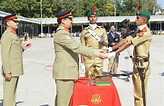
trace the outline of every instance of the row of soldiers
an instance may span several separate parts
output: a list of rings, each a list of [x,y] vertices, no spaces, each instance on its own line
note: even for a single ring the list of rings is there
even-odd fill
[[[151,39],[151,34],[149,28],[147,27],[147,23],[150,17],[149,13],[145,11],[138,11],[136,18],[137,34],[133,35],[119,41],[119,37],[116,38],[115,34],[111,31],[112,38],[109,36],[107,36],[106,30],[100,26],[97,25],[96,22],[98,18],[96,12],[89,12],[87,16],[89,22],[89,26],[85,28],[81,33],[81,39],[80,37],[81,44],[77,43],[72,36],[69,29],[71,28],[73,20],[73,16],[72,15],[71,10],[66,10],[61,12],[56,15],[59,26],[56,31],[54,38],[54,50],[56,55],[53,66],[52,76],[55,81],[56,85],[56,96],[54,106],[69,106],[71,97],[73,92],[73,89],[75,81],[79,77],[78,66],[78,54],[82,54],[82,62],[85,66],[86,73],[84,74],[87,76],[101,76],[102,74],[103,63],[103,59],[116,57],[119,53],[131,45],[135,46],[134,47],[134,68],[133,75],[134,93],[135,103],[134,101],[135,106],[143,106],[143,99],[141,86],[139,69],[137,68],[141,65],[144,65],[145,69],[144,72],[145,92],[147,88],[147,80],[150,73],[149,56],[149,50]],[[16,29],[18,28],[18,24],[19,22],[16,15],[5,16],[4,20],[6,24],[7,28],[3,34],[1,39],[2,63],[2,71],[4,79],[3,81],[4,87],[4,106],[15,106],[16,94],[17,85],[20,75],[23,75],[23,70],[22,55],[23,51],[30,47],[31,47],[31,43],[27,42],[25,44],[21,45],[20,41],[16,33]],[[116,39],[113,40],[117,41],[117,44],[113,43],[109,40],[114,38]],[[142,57],[143,61],[143,64],[140,64],[139,61]]]

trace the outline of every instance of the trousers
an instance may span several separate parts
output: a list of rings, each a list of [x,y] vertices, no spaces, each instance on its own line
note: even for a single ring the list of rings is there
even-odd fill
[[[16,102],[16,92],[18,83],[19,77],[12,77],[10,81],[6,81],[4,76],[3,81],[3,93],[4,91],[3,98],[3,106],[15,106]]]
[[[56,84],[56,93],[55,104],[54,102],[55,105],[53,106],[69,106],[71,98],[73,91],[74,84],[74,80],[55,80]]]

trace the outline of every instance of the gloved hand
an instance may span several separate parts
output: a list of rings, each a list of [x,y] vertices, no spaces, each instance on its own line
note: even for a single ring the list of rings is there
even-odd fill
[[[106,49],[110,52],[114,51],[112,49],[112,48],[113,47],[110,47]]]
[[[103,49],[107,50],[107,52],[112,52],[112,50],[113,52],[112,47],[110,47],[109,48],[105,46],[104,47]]]
[[[114,52],[110,52],[112,53],[108,53],[108,58],[113,57],[115,57],[116,53]]]
[[[84,73],[85,71],[85,67],[84,63],[82,63],[80,64],[80,68]]]

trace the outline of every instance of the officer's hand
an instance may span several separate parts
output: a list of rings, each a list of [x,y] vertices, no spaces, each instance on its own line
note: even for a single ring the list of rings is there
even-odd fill
[[[25,42],[23,46],[24,51],[25,50],[33,45],[29,42]]]
[[[113,47],[110,47],[106,49],[110,52],[113,51],[112,48]]]
[[[7,73],[6,75],[5,73],[5,79],[6,81],[10,81],[12,76],[11,73]]]
[[[112,50],[113,52],[112,47],[105,47],[103,48],[109,52],[112,52]]]
[[[85,71],[85,67],[84,63],[82,63],[80,64],[80,68],[84,73]]]
[[[108,42],[105,41],[105,39],[102,43],[101,41],[101,45],[104,46],[108,46]]]
[[[117,54],[114,52],[110,52],[112,53],[108,53],[108,58],[113,57]]]
[[[112,42],[114,43],[111,43],[112,47],[113,46],[117,43]]]
[[[108,58],[108,54],[103,51],[100,51],[99,54],[99,58],[104,59]]]

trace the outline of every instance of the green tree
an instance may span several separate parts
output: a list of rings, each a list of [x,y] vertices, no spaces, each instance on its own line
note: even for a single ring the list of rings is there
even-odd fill
[[[154,0],[42,0],[42,16],[44,18],[51,17],[55,17],[56,14],[61,11],[64,10],[68,9],[72,9],[72,12],[75,17],[82,17],[86,16],[89,11],[93,11],[94,6],[98,7],[97,8],[97,12],[98,16],[114,16],[115,14],[118,15],[122,16],[129,15],[135,15],[135,8],[137,4],[141,4],[143,10],[147,10],[152,13],[153,11],[153,7],[157,6],[156,1]],[[0,0],[0,10],[6,12],[12,13],[16,13],[19,15],[24,16],[30,18],[40,18],[41,14],[41,10],[40,6],[41,6],[40,2],[41,0]],[[144,5],[143,1],[147,1],[146,2]]]
[[[0,2],[0,10],[3,11],[11,13],[16,13],[23,16],[28,17],[37,17],[39,13],[37,12],[39,12],[38,9],[39,4],[38,3],[36,0],[18,0],[20,1],[16,0],[2,0],[2,2]]]

